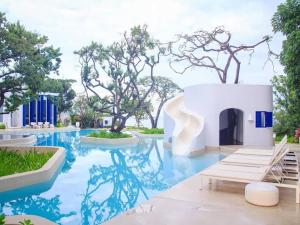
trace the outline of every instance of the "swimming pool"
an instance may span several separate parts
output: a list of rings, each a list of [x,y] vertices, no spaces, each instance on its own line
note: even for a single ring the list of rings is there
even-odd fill
[[[80,143],[79,139],[80,135],[85,135],[91,132],[89,129],[80,131],[37,134],[37,145],[63,146],[66,150],[66,161],[56,177],[49,182],[3,193],[0,193],[0,211],[7,215],[24,214],[39,215],[62,225],[78,225],[99,224],[127,210],[174,185],[224,157],[220,154],[211,152],[192,158],[172,156],[171,151],[163,149],[163,139],[148,138],[142,139],[138,145],[133,147],[104,146]]]

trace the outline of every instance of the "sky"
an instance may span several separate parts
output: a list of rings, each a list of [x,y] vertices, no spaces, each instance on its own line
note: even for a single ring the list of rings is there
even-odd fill
[[[164,42],[175,40],[176,34],[191,33],[199,29],[211,30],[217,26],[223,26],[232,33],[232,44],[252,44],[260,41],[264,35],[272,35],[271,49],[275,52],[280,52],[283,38],[280,34],[272,34],[271,19],[277,7],[283,1],[275,0],[194,0],[65,0],[0,0],[0,11],[5,12],[9,21],[14,22],[19,21],[29,30],[48,36],[50,44],[61,49],[62,54],[62,61],[59,78],[74,79],[78,81],[74,86],[78,94],[83,91],[80,81],[80,67],[78,63],[78,57],[72,53],[93,41],[101,42],[107,45],[119,40],[122,33],[136,25],[147,24],[151,36]],[[249,65],[249,58],[247,54],[240,55],[241,65],[240,82],[252,84],[269,84],[273,74],[282,74],[282,68],[276,60],[274,70],[270,63],[264,66],[267,56],[267,47],[262,45],[256,49]],[[203,83],[219,83],[217,75],[209,70],[196,68],[188,71],[183,75],[176,74],[169,68],[167,59],[164,59],[156,70],[156,75],[167,76],[182,87]]]

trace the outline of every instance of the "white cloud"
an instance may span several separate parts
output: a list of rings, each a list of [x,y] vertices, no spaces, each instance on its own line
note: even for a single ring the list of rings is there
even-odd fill
[[[7,17],[12,21],[19,20],[29,29],[48,36],[52,45],[60,47],[63,53],[62,59],[61,74],[65,77],[80,80],[79,68],[77,62],[77,58],[72,52],[78,49],[94,40],[108,44],[117,39],[123,31],[137,24],[149,24],[149,30],[155,37],[166,41],[172,39],[176,33],[189,32],[199,28],[212,29],[218,25],[223,25],[233,33],[233,40],[239,43],[253,43],[262,38],[265,34],[270,34],[272,30],[270,20],[280,1],[263,1],[255,0],[249,1],[229,0],[193,0],[189,1],[179,0],[78,0],[20,0],[16,1],[10,0],[1,0],[0,9],[7,13]],[[262,70],[265,49],[259,48],[250,66],[242,64],[242,81],[252,83],[267,83],[273,73],[269,65],[266,70]],[[216,76],[205,70],[194,70],[182,76],[174,75],[165,62],[161,67],[160,74],[173,77],[176,82],[183,86],[206,82],[217,82]],[[278,51],[280,50],[282,38],[280,37],[273,41],[273,48]],[[75,88],[81,91],[81,85],[77,84]]]

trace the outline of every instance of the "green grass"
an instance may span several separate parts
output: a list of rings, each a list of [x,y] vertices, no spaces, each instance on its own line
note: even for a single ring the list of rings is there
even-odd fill
[[[126,130],[133,131],[140,131],[144,129],[144,127],[128,126],[126,126]]]
[[[132,137],[132,135],[124,133],[122,133],[110,132],[105,130],[101,130],[97,132],[94,132],[88,135],[88,137],[101,138],[107,138],[111,139],[122,138],[127,138]]]
[[[30,151],[23,154],[22,154],[15,152],[7,151],[0,149],[0,177],[3,176],[29,171],[36,170],[40,168],[52,157],[54,153],[53,152],[45,153],[39,153],[36,151]]]
[[[1,123],[0,124],[0,129],[5,129],[6,128],[5,124]]]
[[[162,128],[143,128],[141,132],[143,134],[164,134],[164,129]]]

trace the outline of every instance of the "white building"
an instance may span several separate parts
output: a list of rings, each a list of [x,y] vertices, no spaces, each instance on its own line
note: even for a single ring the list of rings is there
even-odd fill
[[[183,95],[171,100],[166,104],[164,112],[164,122],[165,134],[164,141],[170,145],[172,145],[172,149],[175,154],[184,155],[188,155],[195,151],[198,151],[206,147],[217,147],[221,145],[236,145],[259,146],[271,147],[273,143],[272,116],[273,105],[272,94],[272,86],[268,85],[221,84],[201,84],[199,85],[191,86],[184,89]]]

